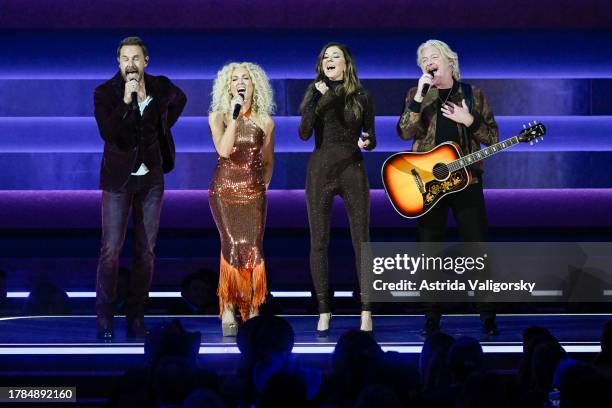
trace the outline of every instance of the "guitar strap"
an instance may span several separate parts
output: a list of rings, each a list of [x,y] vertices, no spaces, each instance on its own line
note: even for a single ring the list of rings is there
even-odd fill
[[[473,106],[473,98],[472,89],[471,85],[467,83],[461,82],[460,85],[461,83],[462,92],[468,108],[471,113]]]
[[[467,105],[469,112],[472,112],[473,106],[473,97],[472,88],[470,84],[462,82],[460,82],[461,87],[463,95]],[[463,140],[465,148],[467,153],[471,153],[471,147],[470,138],[468,134],[469,131],[466,127],[464,134],[467,140]]]

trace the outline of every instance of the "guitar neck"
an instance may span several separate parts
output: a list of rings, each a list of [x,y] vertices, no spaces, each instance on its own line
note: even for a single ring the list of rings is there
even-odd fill
[[[448,169],[452,172],[468,166],[472,164],[482,160],[490,156],[500,152],[514,145],[519,143],[519,139],[517,135],[513,137],[505,140],[478,151],[462,157],[448,164]]]

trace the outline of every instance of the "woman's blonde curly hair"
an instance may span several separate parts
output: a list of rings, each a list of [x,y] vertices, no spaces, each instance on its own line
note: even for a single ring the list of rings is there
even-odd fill
[[[265,117],[270,115],[274,112],[275,106],[273,98],[273,92],[268,78],[263,69],[257,64],[246,62],[233,62],[225,65],[218,72],[215,79],[212,92],[212,101],[210,107],[210,112],[221,112],[228,116],[232,113],[233,107],[230,105],[232,97],[230,89],[231,83],[231,76],[234,70],[240,67],[244,68],[249,72],[254,88],[251,107],[252,113],[260,124],[263,124]]]

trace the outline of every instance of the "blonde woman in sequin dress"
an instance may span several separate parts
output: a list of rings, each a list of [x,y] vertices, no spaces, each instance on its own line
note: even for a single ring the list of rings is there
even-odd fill
[[[244,62],[227,64],[217,74],[213,88],[213,96],[209,116],[209,124],[214,144],[218,157],[217,166],[209,188],[209,203],[221,240],[220,278],[218,292],[222,323],[223,336],[236,336],[238,326],[235,317],[235,309],[239,311],[243,321],[258,314],[258,309],[265,299],[267,291],[265,266],[262,247],[267,205],[266,192],[272,176],[274,144],[274,123],[271,116],[274,106],[271,86],[265,73],[258,65]],[[233,113],[235,105],[241,105],[238,117],[234,120]]]

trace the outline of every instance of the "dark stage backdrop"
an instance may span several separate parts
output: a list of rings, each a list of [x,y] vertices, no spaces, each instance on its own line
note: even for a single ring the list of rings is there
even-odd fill
[[[491,226],[519,231],[512,237],[527,238],[541,227],[554,230],[545,239],[554,240],[571,229],[595,230],[612,226],[608,210],[612,204],[612,59],[612,3],[602,0],[560,1],[410,1],[403,0],[311,1],[168,1],[0,0],[0,244],[0,260],[19,280],[20,289],[44,269],[49,275],[66,277],[66,288],[87,289],[94,279],[100,225],[98,179],[102,145],[93,116],[93,88],[116,73],[115,48],[122,37],[139,34],[147,43],[151,54],[150,73],[167,75],[187,92],[189,102],[174,131],[178,155],[176,169],[166,179],[167,196],[162,217],[162,238],[159,247],[161,269],[155,281],[176,285],[176,270],[187,271],[176,261],[205,255],[217,262],[218,245],[205,194],[215,163],[215,155],[206,122],[212,81],[219,67],[232,60],[260,63],[272,79],[277,107],[276,167],[271,187],[266,252],[283,280],[293,269],[301,284],[307,284],[308,226],[303,194],[306,166],[314,141],[302,142],[297,135],[299,101],[313,75],[316,56],[326,41],[342,41],[352,50],[363,85],[374,97],[379,148],[365,156],[372,192],[372,228],[375,238],[392,228],[400,239],[413,239],[412,223],[397,216],[381,189],[380,164],[391,154],[411,146],[397,137],[395,127],[406,93],[420,74],[415,62],[416,46],[431,37],[447,41],[459,54],[462,78],[483,88],[499,122],[502,139],[515,135],[523,124],[536,119],[545,123],[549,131],[544,141],[535,146],[522,145],[487,160],[484,183]],[[339,246],[331,250],[346,260],[347,277],[353,279],[350,240],[347,232]],[[346,232],[347,221],[341,206],[335,206],[333,225]],[[58,256],[77,259],[73,264],[40,259]],[[287,230],[298,231],[295,242],[275,233]],[[183,231],[208,231],[194,238]],[[91,231],[88,239],[77,238],[82,230]],[[179,231],[164,241],[164,231]]]
[[[39,0],[0,0],[0,26],[7,28],[64,29],[113,29],[118,28],[141,29],[145,28],[162,29],[211,29],[262,28],[285,29],[361,28],[368,29],[471,29],[475,27],[487,29],[548,29],[552,28],[609,29],[612,24],[612,15],[609,11],[609,2],[605,0],[513,0],[509,1],[475,0],[456,1],[452,0],[425,1],[419,0],[304,0],[300,1],[282,0],[153,0],[141,1],[108,0],[104,1],[56,0],[51,1]]]

